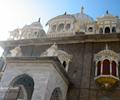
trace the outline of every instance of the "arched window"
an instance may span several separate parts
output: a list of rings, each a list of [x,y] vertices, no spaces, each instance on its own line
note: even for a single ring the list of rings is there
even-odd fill
[[[112,75],[116,76],[116,62],[114,61],[112,61]]]
[[[59,24],[57,31],[58,29],[58,31],[62,31],[64,28],[64,24]]]
[[[112,27],[112,32],[115,33],[116,32],[116,28],[114,27]]]
[[[66,67],[66,61],[63,61],[63,65],[65,69]]]
[[[53,25],[52,28],[52,32],[55,32],[56,28],[56,25]]]
[[[93,32],[93,28],[91,27],[89,27],[88,30],[88,32]]]
[[[101,62],[100,60],[97,64],[97,75],[98,77],[101,73]]]
[[[62,94],[60,88],[55,88],[52,93],[50,100],[62,100]]]
[[[100,28],[99,31],[99,33],[103,33],[103,28]]]
[[[110,28],[108,27],[105,28],[105,33],[110,33]]]
[[[110,61],[106,59],[103,61],[103,75],[110,75]]]
[[[70,28],[70,24],[67,24],[65,28],[67,29],[65,30],[69,30]]]
[[[14,100],[13,98],[17,98],[15,100],[31,100],[33,91],[34,89],[34,83],[33,79],[29,76],[25,74],[24,74],[22,75],[21,75],[15,78],[11,84],[10,83],[10,87],[13,87],[9,89],[8,90],[8,91],[5,97],[5,100],[10,100],[8,99]],[[16,86],[18,88],[16,92],[15,90]],[[13,94],[15,95],[12,95]]]

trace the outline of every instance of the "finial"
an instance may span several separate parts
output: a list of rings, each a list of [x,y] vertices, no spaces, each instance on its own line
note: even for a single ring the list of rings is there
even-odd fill
[[[107,9],[106,14],[109,14],[109,11]]]
[[[40,22],[40,18],[39,17],[38,22]]]
[[[105,50],[108,50],[108,44],[105,45]]]
[[[63,14],[66,15],[68,13],[66,12]]]
[[[82,5],[81,9],[81,13],[85,12],[84,11],[84,7]]]

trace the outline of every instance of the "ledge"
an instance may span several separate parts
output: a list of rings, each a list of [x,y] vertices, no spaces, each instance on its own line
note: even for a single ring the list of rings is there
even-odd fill
[[[44,37],[33,39],[28,39],[18,40],[0,41],[0,46],[4,47],[3,48],[12,46],[16,46],[20,45],[21,46],[36,45],[46,45],[55,43],[60,44],[64,44],[79,43],[89,43],[93,42],[91,43],[98,42],[96,43],[103,42],[115,42],[120,41],[120,33],[112,33],[108,34],[96,34],[84,35],[84,34],[72,36],[60,37],[51,37],[53,38],[49,37]]]

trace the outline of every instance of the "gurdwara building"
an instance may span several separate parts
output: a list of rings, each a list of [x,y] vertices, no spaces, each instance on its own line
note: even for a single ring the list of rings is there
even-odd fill
[[[37,21],[29,25],[26,25],[22,28],[16,29],[10,32],[10,38],[6,41],[1,41],[0,45],[4,50],[3,55],[0,60],[0,100],[120,100],[120,39],[120,20],[118,16],[114,16],[107,11],[103,16],[99,17],[95,20],[91,17],[84,13],[83,6],[80,12],[75,14],[69,14],[65,12],[64,14],[55,17],[49,20],[46,25],[49,27],[47,34],[44,30],[41,24],[40,19]]]

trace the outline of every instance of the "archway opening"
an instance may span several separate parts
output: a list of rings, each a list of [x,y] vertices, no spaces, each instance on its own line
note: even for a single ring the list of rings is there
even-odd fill
[[[117,69],[116,62],[114,61],[112,61],[112,75],[117,76],[117,71],[116,73]]]
[[[101,73],[101,62],[100,60],[97,64],[97,75],[98,77]]]
[[[58,29],[58,33],[59,32],[63,31],[64,27],[64,26],[63,22],[62,24],[59,24],[57,31]]]
[[[103,29],[101,27],[99,30],[99,33],[103,33]]]
[[[61,88],[55,88],[52,93],[50,100],[62,100],[62,93],[60,89]]]
[[[110,33],[110,28],[108,27],[105,28],[105,33]]]
[[[5,100],[10,100],[8,99],[13,98],[11,100],[13,99],[18,100],[31,100],[34,89],[34,83],[33,79],[28,75],[24,74],[22,75],[21,75],[15,78],[10,85],[10,88],[9,88],[5,97]]]
[[[91,27],[89,27],[88,30],[88,32],[93,32],[93,28]]]
[[[103,62],[103,75],[110,75],[110,61],[107,59],[106,58]]]
[[[114,27],[112,27],[112,32],[115,33],[116,32],[116,28]]]
[[[63,65],[65,69],[66,67],[66,61],[63,61]]]

